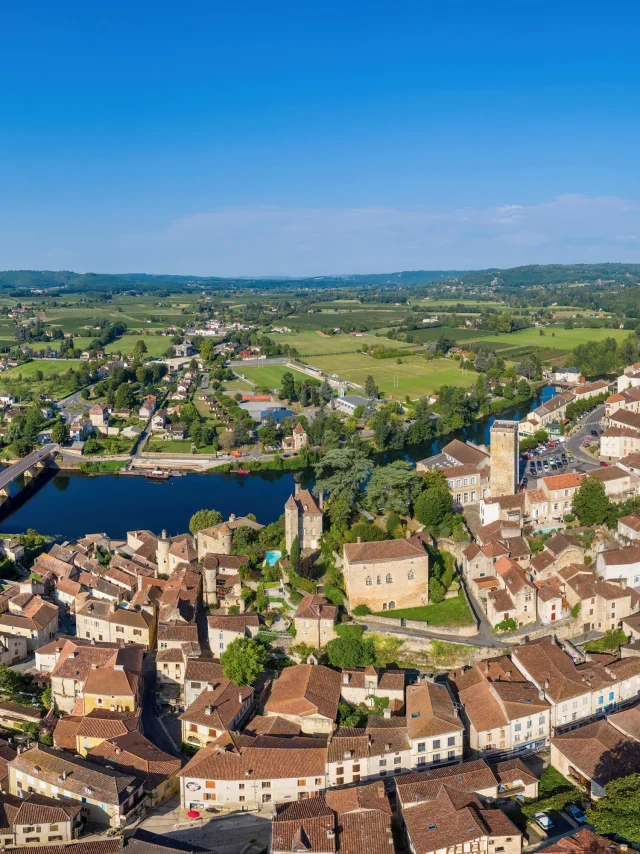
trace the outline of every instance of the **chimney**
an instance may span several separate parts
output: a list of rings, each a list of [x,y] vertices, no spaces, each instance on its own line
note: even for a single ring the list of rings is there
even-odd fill
[[[238,695],[238,702],[242,705],[244,701],[242,693],[243,692],[239,692]]]
[[[627,578],[623,577],[619,578],[619,583],[622,590],[625,590],[627,586]]]
[[[357,543],[361,543],[361,538],[359,535],[357,538]]]
[[[384,709],[383,716],[384,718],[389,719],[392,717],[391,711],[392,710],[388,707]]]
[[[349,675],[347,671],[343,671],[343,683],[344,685],[348,685],[349,683]]]
[[[320,493],[318,501],[319,506],[320,510],[323,510],[324,502],[324,498],[323,493]]]
[[[295,484],[295,495],[296,497],[299,495],[301,487],[300,488],[300,483],[296,481]]]
[[[539,689],[538,694],[540,700],[544,700],[545,698],[545,694],[543,689]]]
[[[549,689],[550,685],[550,681],[548,677],[545,679],[544,686],[545,691]]]

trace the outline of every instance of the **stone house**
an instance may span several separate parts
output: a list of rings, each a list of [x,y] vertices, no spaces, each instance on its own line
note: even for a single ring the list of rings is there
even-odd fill
[[[133,712],[119,712],[103,709],[95,709],[88,715],[65,715],[58,720],[53,734],[54,748],[61,749],[86,757],[87,753],[107,739],[120,737],[140,729],[140,710]]]
[[[640,595],[620,577],[607,581],[597,575],[592,568],[581,565],[572,565],[558,572],[563,586],[564,595],[570,609],[579,607],[579,619],[583,633],[592,630],[604,631],[616,629],[620,626],[620,621],[636,611],[640,602]]]
[[[23,846],[36,844],[47,845],[58,843],[69,843],[76,839],[81,827],[80,819],[81,805],[76,803],[67,803],[35,792],[27,797],[4,793],[0,794],[0,812],[2,816],[0,830],[0,842],[3,847]]]
[[[640,585],[640,545],[633,544],[616,549],[612,549],[598,552],[596,556],[596,569],[600,576],[606,580],[623,579],[631,587],[636,587]]]
[[[161,409],[154,413],[151,419],[151,427],[152,431],[160,431],[164,430],[166,423],[166,417],[167,413],[165,409]]]
[[[613,502],[620,502],[630,497],[636,496],[640,491],[640,477],[618,466],[610,466],[590,471],[586,475],[592,477],[603,483],[607,495]]]
[[[99,428],[105,428],[108,426],[110,409],[108,405],[104,403],[95,403],[89,410],[89,418],[92,426]]]
[[[148,420],[154,414],[157,404],[157,396],[153,395],[148,395],[143,400],[139,410],[139,418],[142,420]]]
[[[0,665],[5,665],[10,666],[27,658],[27,641],[26,637],[5,632],[0,632]]]
[[[197,537],[198,559],[202,560],[207,554],[224,555],[231,555],[234,531],[241,527],[249,527],[257,531],[262,530],[265,526],[247,517],[237,517],[232,513],[228,520],[217,525],[199,531]]]
[[[212,653],[218,657],[226,650],[231,642],[241,637],[254,637],[259,629],[259,619],[257,614],[242,614],[240,615],[212,615],[207,618],[209,643]]]
[[[562,522],[564,515],[571,512],[573,497],[582,483],[583,476],[576,472],[571,472],[542,478],[538,482],[538,488],[542,489],[548,499],[548,508],[546,521]]]
[[[58,630],[59,609],[57,605],[46,601],[39,596],[28,593],[23,593],[10,599],[8,605],[9,611],[0,615],[0,631],[12,635],[25,637],[27,645],[27,650],[31,652],[48,643],[54,637]]]
[[[152,650],[155,644],[156,622],[154,612],[150,613],[138,607],[124,605],[117,608],[115,603],[102,600],[88,599],[77,612],[76,617],[77,636],[101,642],[105,641],[122,644],[140,644],[147,650]]]
[[[458,711],[446,684],[436,683],[426,680],[407,687],[406,700],[407,735],[410,743],[412,768],[430,767],[462,761],[463,751],[464,726],[459,716]]]
[[[65,802],[79,804],[81,820],[104,827],[120,828],[142,810],[145,798],[143,784],[137,777],[99,766],[78,757],[61,753],[42,744],[17,755],[9,764],[9,793],[22,797],[35,793],[36,779],[39,794]]]
[[[283,438],[282,443],[283,450],[296,452],[300,452],[303,448],[308,446],[308,434],[302,425],[298,422],[293,429],[291,436],[287,436]]]
[[[373,612],[421,606],[428,603],[429,559],[423,542],[417,535],[408,539],[374,542],[346,543],[343,547],[343,570],[350,613],[359,605],[367,605]]]
[[[513,619],[519,628],[536,620],[536,587],[528,578],[521,566],[515,561],[505,556],[500,556],[493,566],[496,582],[495,589],[488,591],[486,603],[486,611],[488,620],[494,627],[506,619]]]
[[[371,665],[365,668],[356,670],[348,669],[342,669],[341,695],[344,700],[353,705],[363,704],[374,708],[376,699],[383,699],[388,701],[386,708],[390,713],[401,713],[405,704],[405,681],[406,675],[403,670],[381,670]]]
[[[250,713],[254,703],[254,689],[249,686],[240,686],[221,676],[217,681],[207,687],[180,716],[182,724],[182,741],[198,747],[204,747],[215,741],[227,730],[237,731]]]
[[[412,770],[411,746],[407,734],[406,718],[383,718],[372,715],[368,717],[366,728],[339,728],[332,733],[329,739],[326,770],[328,787],[341,786],[374,778],[389,777]]]
[[[569,616],[570,610],[569,605],[564,593],[564,586],[561,580],[554,575],[542,580],[535,582],[537,593],[537,613],[538,619],[542,625],[549,625],[558,620],[564,619]]]
[[[480,661],[475,666],[452,672],[449,677],[463,709],[462,716],[467,733],[469,749],[474,757],[499,755],[508,752],[539,750],[549,746],[551,706],[542,693],[530,682],[526,681],[508,656]]]
[[[297,482],[294,496],[290,496],[285,505],[285,537],[287,553],[290,553],[294,540],[298,537],[301,551],[312,551],[318,548],[323,528],[322,509],[308,490],[302,490]]]
[[[339,673],[321,665],[300,664],[283,670],[274,685],[263,712],[267,716],[277,715],[298,725],[303,733],[317,735],[328,734],[334,730],[341,688],[341,678]]]
[[[294,616],[294,623],[297,643],[305,643],[316,649],[322,649],[328,642],[336,637],[335,630],[339,607],[332,604],[323,596],[318,594],[312,594],[304,597],[299,604]]]
[[[236,810],[269,810],[278,802],[310,798],[326,789],[326,769],[327,747],[324,740],[311,737],[257,737],[239,739],[231,733],[225,733],[215,742],[200,750],[196,754],[179,773],[182,809],[202,810],[212,806]]]
[[[640,516],[634,515],[630,515],[619,518],[617,524],[617,533],[619,538],[624,542],[635,542],[640,540]]]
[[[220,682],[224,675],[222,666],[218,660],[189,657],[185,659],[184,682],[184,696],[183,709],[189,708],[202,693]]]

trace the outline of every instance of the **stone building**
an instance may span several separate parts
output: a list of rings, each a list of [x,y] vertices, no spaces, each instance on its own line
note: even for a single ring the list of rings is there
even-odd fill
[[[340,698],[341,678],[338,672],[320,665],[300,664],[283,670],[273,687],[264,709],[265,716],[276,715],[297,724],[304,733],[315,735],[328,734],[333,731],[338,712],[338,703]]]
[[[313,594],[304,597],[298,606],[294,618],[297,643],[306,643],[319,650],[335,637],[335,625],[337,621],[338,606],[331,604],[323,595]]]
[[[294,496],[290,496],[285,505],[285,530],[286,550],[290,553],[293,542],[298,536],[301,551],[311,551],[317,549],[322,531],[322,509],[308,490],[302,490],[297,482]]]
[[[232,553],[233,537],[234,532],[240,527],[249,527],[255,530],[261,530],[264,526],[248,517],[237,517],[232,513],[227,521],[201,530],[197,534],[198,557],[201,561],[208,554],[230,555]]]
[[[343,570],[350,611],[361,604],[369,607],[372,612],[425,605],[428,601],[429,559],[422,539],[417,535],[410,538],[387,541],[344,544],[343,550]]]
[[[518,421],[495,420],[490,429],[491,479],[491,497],[516,494],[519,477],[519,452]]]
[[[291,436],[284,437],[282,443],[283,449],[289,451],[300,452],[303,448],[308,446],[308,434],[299,422],[293,429]]]

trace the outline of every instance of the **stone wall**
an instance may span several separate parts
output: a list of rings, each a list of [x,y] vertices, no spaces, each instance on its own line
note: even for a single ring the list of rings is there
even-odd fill
[[[369,616],[363,617],[351,617],[357,622],[366,624],[370,626],[374,629],[377,626],[386,633],[393,634],[393,632],[387,632],[386,629],[398,629],[405,628],[419,630],[425,632],[425,638],[429,637],[426,633],[430,630],[428,625],[425,621],[405,620],[394,618],[375,616]],[[478,633],[478,627],[475,622],[469,626],[434,627],[432,630],[434,634],[455,638],[470,638],[475,637]],[[398,636],[405,638],[410,636],[398,632]]]

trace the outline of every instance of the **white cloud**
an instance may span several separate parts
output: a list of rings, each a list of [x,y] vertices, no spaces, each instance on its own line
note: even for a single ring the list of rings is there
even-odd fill
[[[640,261],[640,203],[622,198],[563,195],[549,201],[532,205],[506,203],[495,207],[434,210],[382,207],[342,208],[287,207],[262,205],[198,211],[176,219],[159,230],[86,239],[67,237],[65,244],[65,265],[73,269],[123,271],[138,270],[205,275],[314,275],[357,272],[389,272],[398,270],[503,267],[532,263],[622,261]],[[43,258],[47,250],[46,240],[42,242]]]

